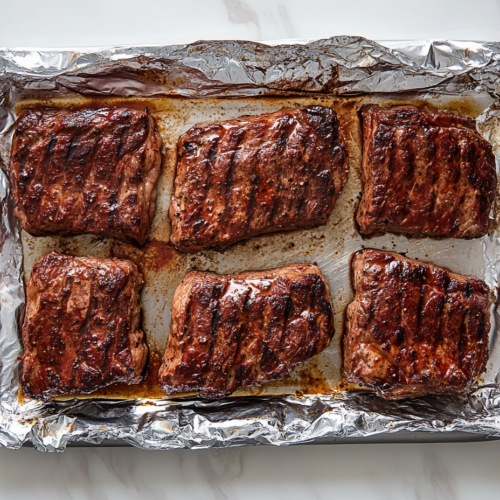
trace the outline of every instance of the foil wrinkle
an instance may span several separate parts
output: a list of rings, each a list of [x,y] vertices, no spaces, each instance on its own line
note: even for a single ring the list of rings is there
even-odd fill
[[[26,98],[41,99],[56,96],[143,97],[170,96],[197,98],[210,97],[295,96],[325,93],[342,96],[362,94],[396,94],[406,92],[453,95],[488,94],[494,103],[477,119],[478,131],[492,143],[500,172],[500,43],[459,41],[422,41],[378,43],[358,37],[335,37],[324,40],[293,40],[266,44],[240,41],[203,41],[188,45],[104,48],[88,50],[30,50],[0,49],[0,338],[0,445],[15,449],[30,441],[40,451],[63,451],[70,442],[83,441],[98,444],[105,440],[120,440],[143,449],[208,448],[263,444],[286,445],[408,431],[448,432],[458,431],[500,438],[500,349],[497,332],[500,315],[497,292],[500,269],[500,234],[496,229],[482,240],[485,265],[483,277],[494,294],[491,319],[489,376],[473,393],[461,396],[428,397],[397,402],[384,400],[367,392],[340,392],[324,395],[231,398],[215,402],[189,398],[177,400],[69,400],[44,403],[19,399],[18,368],[22,350],[19,327],[24,300],[23,260],[18,226],[13,216],[14,204],[9,188],[8,168],[16,104]]]

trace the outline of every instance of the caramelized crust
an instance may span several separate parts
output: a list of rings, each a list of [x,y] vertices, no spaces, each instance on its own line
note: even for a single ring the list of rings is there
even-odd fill
[[[234,275],[220,275],[203,272],[191,272],[184,277],[174,296],[171,326],[163,362],[159,372],[159,386],[168,394],[195,392],[209,398],[220,398],[228,395],[240,388],[261,385],[268,381],[281,378],[288,374],[296,364],[303,362],[318,354],[328,346],[334,333],[333,314],[328,285],[317,267],[312,265],[291,265],[270,271],[250,272]]]
[[[383,232],[402,233],[438,237],[475,238],[485,235],[488,231],[489,215],[496,191],[497,178],[491,145],[478,134],[473,119],[454,115],[424,111],[411,106],[400,106],[385,108],[375,105],[364,106],[361,113],[363,129],[363,194],[357,215],[360,233],[364,236]]]
[[[119,382],[134,384],[140,382],[148,351],[140,324],[139,292],[142,286],[142,279],[135,265],[127,260],[84,257],[79,258],[52,253],[43,257],[34,267],[27,285],[27,303],[22,331],[25,353],[22,358],[21,383],[25,395],[33,398],[46,400],[60,395],[73,395],[90,393],[102,387]]]
[[[74,234],[89,233],[112,237],[142,244],[146,241],[155,209],[156,183],[160,174],[162,141],[153,118],[146,113],[124,108],[104,108],[73,111],[58,109],[27,109],[18,117],[13,142],[10,170],[13,195],[17,206],[15,214],[26,231],[35,236],[55,234]]]
[[[191,128],[179,139],[176,178],[170,209],[170,218],[172,222],[172,242],[180,251],[193,252],[208,248],[221,249],[236,242],[262,233],[316,226],[325,223],[347,179],[348,171],[348,160],[336,113],[330,107],[310,106]]]
[[[360,250],[352,258],[352,269],[355,297],[347,309],[346,332],[344,339],[344,376],[346,380],[370,389],[389,399],[444,393],[459,393],[469,388],[485,369],[488,356],[488,338],[490,327],[488,308],[488,287],[482,280],[453,273],[441,268],[406,258],[398,254],[376,250]]]

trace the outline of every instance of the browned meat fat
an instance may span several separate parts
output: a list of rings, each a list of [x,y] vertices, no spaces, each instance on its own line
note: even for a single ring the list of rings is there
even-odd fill
[[[361,234],[365,236],[382,232],[403,233],[436,237],[475,238],[485,235],[488,230],[490,209],[496,193],[497,178],[491,145],[476,132],[475,122],[470,118],[421,110],[411,106],[400,106],[385,108],[375,105],[362,107],[363,145],[363,195],[357,214],[357,221]]]
[[[77,111],[51,109],[28,109],[22,112],[17,121],[13,142],[10,168],[12,189],[17,208],[14,215],[20,219],[23,229],[35,236],[55,234],[72,234],[91,233],[144,244],[155,211],[156,183],[160,174],[162,141],[153,118],[147,113],[125,108],[84,109]]]
[[[191,272],[184,277],[175,294],[173,302],[171,329],[162,366],[159,372],[159,386],[168,394],[196,392],[207,398],[220,398],[228,395],[240,388],[261,385],[271,380],[282,378],[290,372],[294,366],[309,359],[324,350],[329,344],[334,333],[333,314],[328,285],[317,267],[313,265],[291,265],[270,271],[250,272],[234,275],[219,275],[203,272]]]
[[[351,266],[356,296],[347,309],[346,333],[344,339],[344,376],[346,380],[375,391],[385,398],[394,399],[444,393],[459,393],[468,389],[485,369],[488,358],[488,338],[490,327],[488,311],[488,288],[482,280],[457,274],[435,266],[409,259],[394,253],[375,250],[361,250],[354,255]]]
[[[33,398],[45,400],[61,395],[74,395],[90,393],[100,388],[119,382],[133,384],[140,382],[148,351],[140,325],[139,293],[142,286],[142,279],[135,265],[128,260],[108,259],[85,257],[80,258],[52,253],[43,257],[34,267],[27,285],[27,303],[22,331],[25,353],[22,359],[21,383],[24,394]]]
[[[170,218],[172,222],[172,242],[180,251],[193,252],[208,248],[221,249],[238,241],[263,233],[324,225],[348,177],[348,159],[337,116],[330,107],[310,106],[190,128],[179,140],[176,177],[170,209]]]

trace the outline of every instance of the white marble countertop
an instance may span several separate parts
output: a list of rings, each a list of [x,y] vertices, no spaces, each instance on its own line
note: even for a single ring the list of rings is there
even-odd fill
[[[413,445],[318,445],[277,448],[268,446],[214,450],[152,452],[126,448],[82,449],[68,449],[62,454],[44,454],[26,449],[16,451],[0,450],[0,498],[49,500],[68,499],[81,500],[129,499],[216,500],[339,499],[362,500],[443,500],[498,499],[500,495],[500,479],[499,475],[500,441],[488,443]]]
[[[192,499],[350,498],[355,499],[468,499],[474,496],[489,499],[500,498],[500,441],[486,443],[300,446],[282,448],[262,447],[221,450],[150,452],[126,448],[72,448],[61,454],[42,454],[30,449],[15,451],[0,449],[0,499],[105,499],[109,498]],[[370,0],[343,2],[323,0],[85,0],[0,0],[0,46],[21,47],[57,47],[189,42],[199,39],[236,39],[269,40],[288,38],[317,38],[335,35],[359,35],[379,40],[434,38],[500,40],[500,0],[385,0]]]

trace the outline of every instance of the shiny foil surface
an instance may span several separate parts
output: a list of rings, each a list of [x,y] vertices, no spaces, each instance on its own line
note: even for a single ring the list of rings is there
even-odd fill
[[[500,438],[500,342],[498,338],[498,276],[500,271],[499,206],[494,206],[492,228],[487,236],[477,241],[410,239],[388,235],[371,239],[368,245],[402,252],[485,280],[492,292],[489,366],[471,394],[429,397],[393,402],[364,391],[345,391],[342,387],[320,394],[294,390],[294,380],[277,388],[245,393],[216,402],[196,398],[74,399],[44,403],[21,398],[18,381],[19,356],[23,355],[19,328],[24,300],[24,273],[29,273],[35,257],[44,254],[53,242],[28,237],[31,253],[22,248],[19,226],[13,216],[14,203],[9,191],[8,168],[16,107],[20,102],[104,98],[164,98],[169,105],[179,96],[200,103],[198,120],[211,120],[209,99],[224,98],[226,114],[242,114],[239,106],[251,115],[266,111],[258,98],[275,99],[273,106],[294,105],[321,98],[325,103],[345,98],[374,102],[402,101],[407,97],[446,105],[462,98],[475,103],[478,131],[493,144],[495,155],[500,159],[500,43],[462,42],[391,42],[379,44],[362,38],[340,37],[324,40],[275,42],[267,44],[248,42],[199,42],[184,46],[127,47],[87,50],[0,50],[0,176],[0,413],[0,444],[14,449],[29,441],[40,451],[63,451],[69,442],[84,441],[97,444],[105,440],[117,440],[146,449],[201,448],[265,444],[284,445],[311,442],[326,442],[400,431],[465,432]],[[267,268],[299,261],[316,261],[332,287],[332,297],[338,317],[335,336],[337,343],[325,356],[332,356],[339,365],[343,307],[353,298],[348,279],[349,255],[363,243],[350,221],[354,206],[344,204],[360,190],[359,175],[351,168],[350,179],[332,217],[348,209],[344,234],[330,228],[312,230],[306,234],[331,236],[332,243],[304,242],[299,232],[278,238],[267,250],[252,257],[253,268]],[[180,269],[193,267],[222,272],[240,272],[239,264],[254,248],[249,245],[224,254],[208,253],[178,265]],[[106,251],[106,245],[84,237],[83,250],[95,254]],[[310,251],[308,258],[283,249],[289,238]],[[338,365],[329,377],[330,385],[337,383]],[[335,253],[335,237],[345,240]],[[169,310],[161,329],[163,336],[170,316]],[[146,314],[154,314],[154,306],[145,305]],[[162,112],[151,112],[162,123]],[[162,195],[168,202],[169,189]]]

